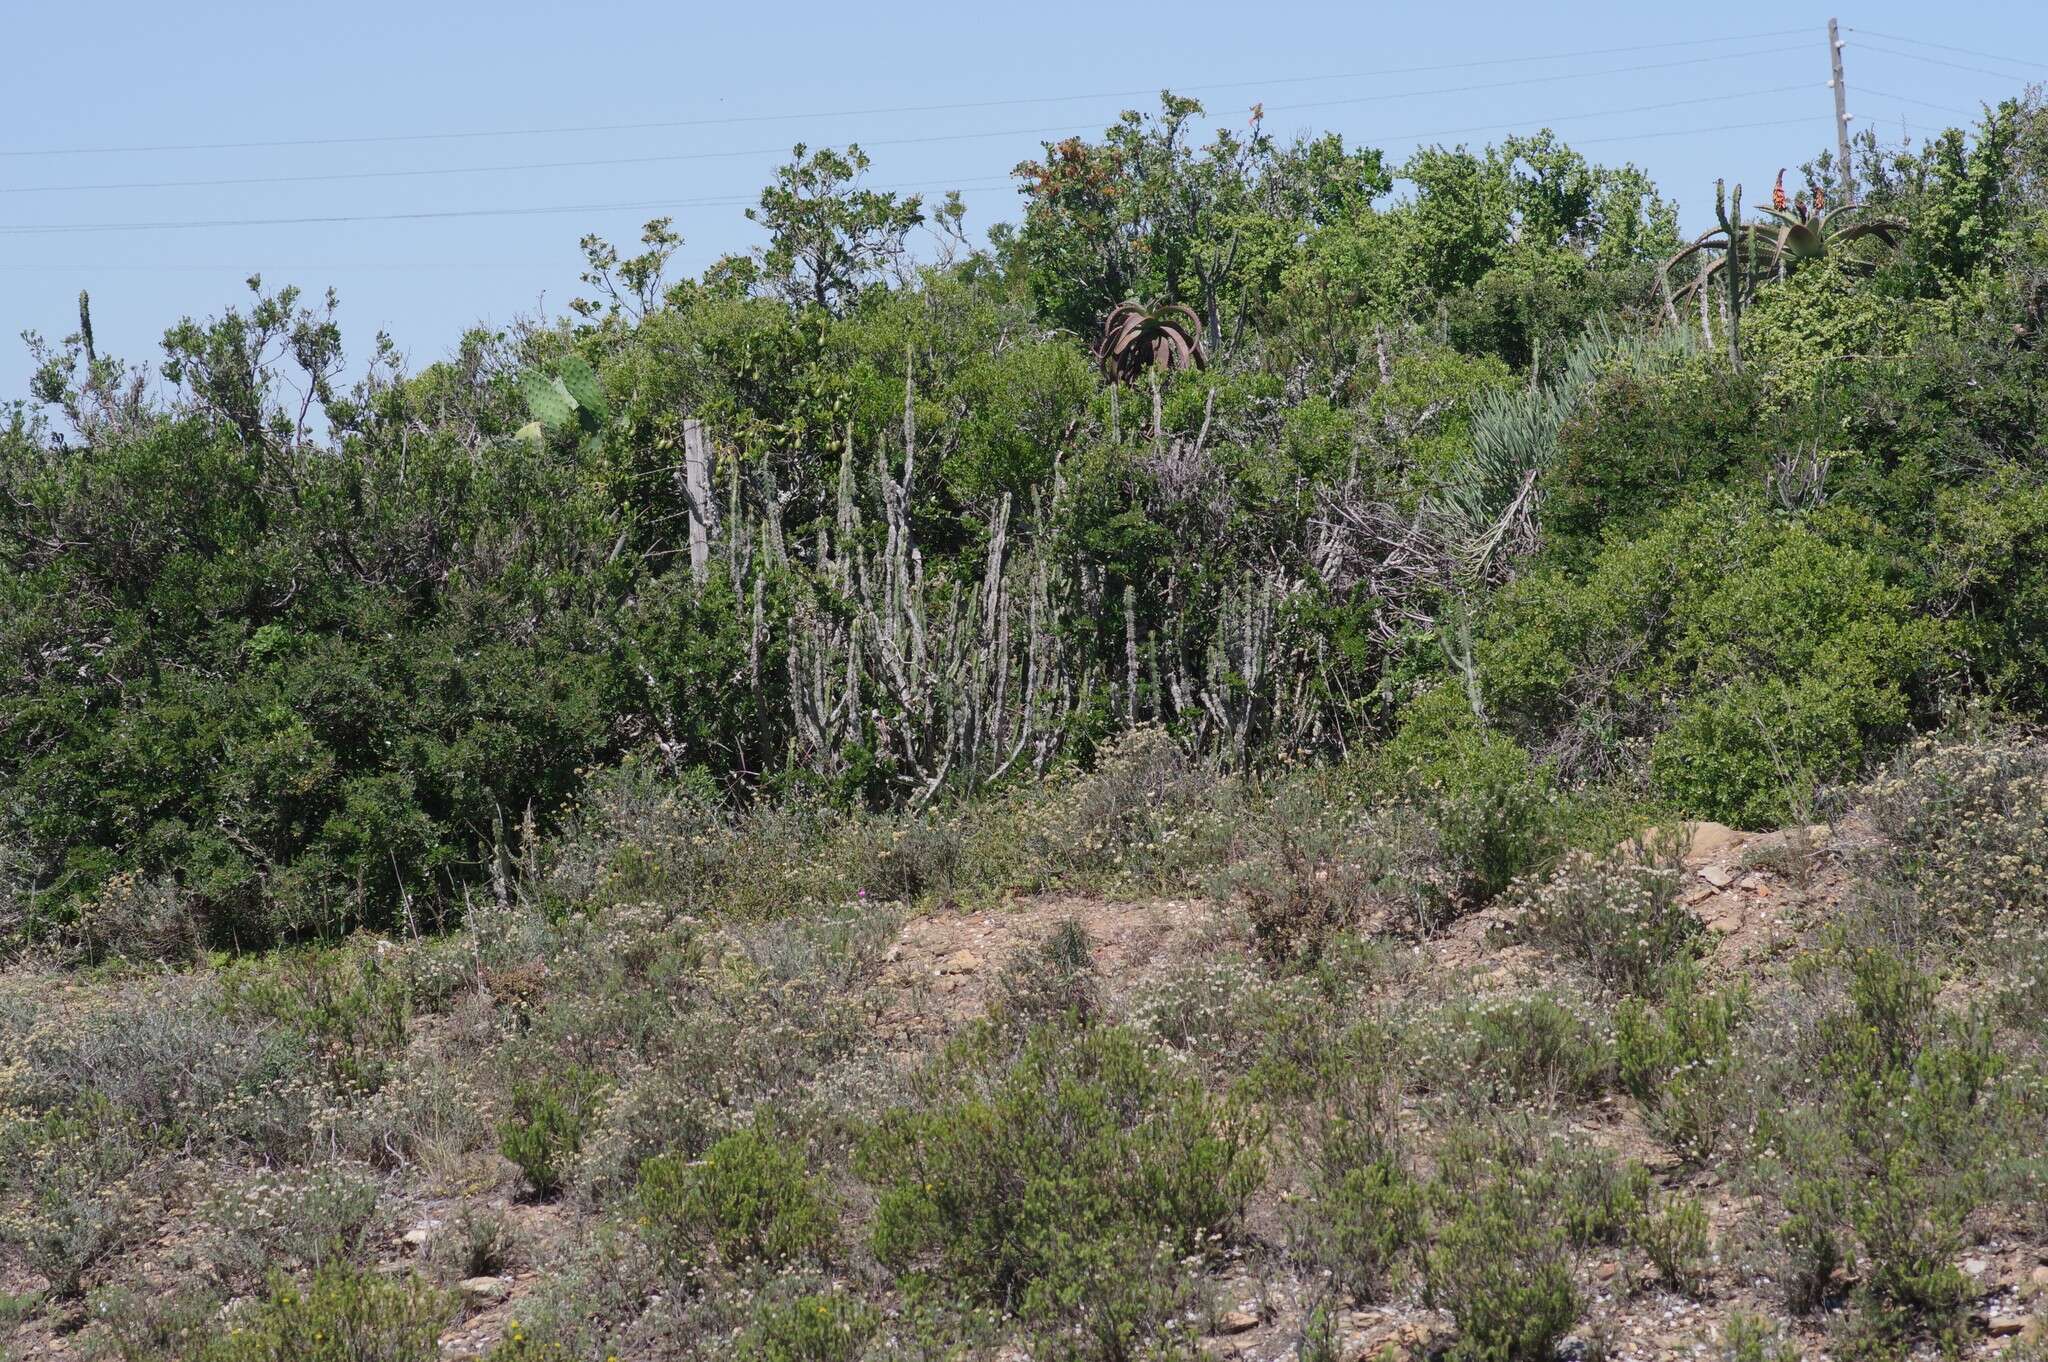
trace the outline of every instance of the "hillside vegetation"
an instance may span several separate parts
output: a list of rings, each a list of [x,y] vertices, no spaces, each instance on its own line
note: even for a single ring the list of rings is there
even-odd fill
[[[625,248],[592,237],[574,316],[478,331],[414,374],[385,339],[347,371],[336,304],[253,279],[237,307],[171,327],[152,365],[98,353],[83,296],[77,334],[31,345],[30,397],[0,412],[0,1356],[334,1362],[1210,1357],[1535,1359],[2048,1356],[2048,555],[2048,113],[2031,97],[1912,150],[1861,144],[1853,203],[1832,160],[1715,189],[1720,229],[1692,242],[1641,171],[1593,164],[1549,134],[1387,161],[1332,136],[1277,141],[1258,120],[1197,146],[1190,100],[1019,165],[1022,216],[971,247],[958,205],[868,190],[860,151],[800,148],[751,211],[769,245],[676,280],[668,221]]]

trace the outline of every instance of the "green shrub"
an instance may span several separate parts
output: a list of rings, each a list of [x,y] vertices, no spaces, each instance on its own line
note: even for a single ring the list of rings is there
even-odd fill
[[[1663,1001],[1653,1004],[1637,998],[1624,999],[1615,1016],[1616,1062],[1620,1085],[1641,1103],[1655,1131],[1687,1157],[1704,1160],[1720,1146],[1742,1108],[1743,1096],[1754,1076],[1741,1073],[1734,1041],[1752,1006],[1745,988],[1708,992],[1696,967],[1683,963],[1665,972],[1658,986]]]
[[[270,1296],[237,1315],[226,1331],[215,1335],[194,1353],[195,1362],[402,1362],[438,1362],[440,1333],[455,1317],[454,1299],[413,1276],[398,1280],[338,1265],[320,1270],[303,1290],[284,1282],[273,1287]]]
[[[1694,958],[1700,951],[1705,926],[1681,900],[1684,883],[1680,848],[1669,839],[1661,845],[1632,844],[1629,850],[1599,859],[1571,857],[1544,882],[1522,885],[1514,896],[1521,913],[1519,933],[1544,949],[1582,965],[1609,987],[1640,996],[1655,992],[1671,966]]]
[[[513,1082],[511,1113],[499,1126],[501,1154],[518,1166],[537,1196],[552,1197],[562,1189],[609,1082],[600,1073],[571,1065],[555,1075]]]
[[[1800,1313],[1818,1308],[1835,1288],[1835,1272],[1851,1265],[1843,1235],[1847,1217],[1847,1198],[1838,1175],[1824,1174],[1798,1177],[1783,1197],[1786,1214],[1777,1231],[1784,1262],[1780,1275],[1789,1307]]]
[[[1802,1355],[1796,1342],[1758,1316],[1739,1310],[1731,1313],[1723,1326],[1720,1353],[1721,1362],[1801,1362]]]
[[[641,1165],[639,1184],[640,1219],[650,1241],[672,1262],[688,1263],[710,1247],[727,1266],[820,1259],[828,1254],[836,1235],[836,1219],[818,1182],[811,1176],[801,1152],[766,1130],[743,1130],[717,1141],[696,1161],[681,1155],[663,1155]]]
[[[840,1292],[801,1295],[789,1300],[762,1302],[739,1342],[739,1355],[767,1362],[856,1362],[881,1322],[875,1310],[859,1297]]]
[[[1310,1261],[1329,1274],[1334,1286],[1365,1302],[1382,1299],[1401,1260],[1420,1239],[1425,1201],[1424,1188],[1390,1159],[1381,1158],[1365,1164],[1324,1173],[1312,1187],[1300,1214],[1297,1235]]]
[[[1541,1198],[1513,1177],[1498,1176],[1470,1195],[1442,1229],[1427,1257],[1424,1300],[1453,1314],[1459,1334],[1451,1355],[1462,1362],[1548,1362],[1561,1338],[1575,1325],[1581,1308],[1564,1231],[1546,1219]]]
[[[1647,1169],[1637,1162],[1618,1162],[1600,1150],[1560,1144],[1546,1153],[1538,1170],[1541,1181],[1560,1212],[1562,1225],[1572,1246],[1581,1248],[1621,1243],[1642,1219],[1651,1196],[1651,1180]]]
[[[1559,430],[1557,463],[1545,475],[1541,525],[1554,550],[1574,560],[1590,555],[1604,537],[1637,534],[1676,497],[1759,462],[1762,442],[1759,384],[1752,378],[1731,374],[1725,365],[1703,357],[1674,373],[1643,375],[1621,372],[1604,379]]]
[[[985,1026],[950,1047],[923,1080],[927,1096],[920,1106],[891,1111],[862,1139],[856,1167],[880,1192],[872,1237],[878,1258],[897,1269],[930,1262],[941,1275],[986,1300],[1020,1302],[1027,1314],[1070,1314],[1163,1243],[1176,1254],[1200,1252],[1233,1229],[1246,1198],[1263,1177],[1262,1129],[1250,1112],[1206,1096],[1198,1082],[1173,1075],[1126,1029],[1095,1026],[1074,1030],[1048,1026],[1033,1032],[1013,1059],[997,1047],[998,1032]]]
[[[1440,853],[1457,880],[1456,903],[1465,908],[1478,907],[1508,887],[1517,877],[1544,868],[1561,848],[1556,799],[1549,773],[1509,736],[1479,723],[1458,687],[1443,683],[1413,702],[1381,755],[1390,784],[1423,813],[1433,830]]]
[[[1613,1072],[1613,1049],[1603,1027],[1548,994],[1454,1002],[1419,1025],[1411,1056],[1417,1081],[1430,1090],[1453,1092],[1478,1105],[1591,1100],[1606,1089]]]
[[[1630,1240],[1649,1257],[1666,1286],[1687,1296],[1698,1293],[1711,1251],[1707,1214],[1695,1198],[1679,1195],[1665,1197],[1643,1208],[1630,1228]]]
[[[1790,816],[1793,791],[1802,780],[1833,781],[1851,777],[1880,744],[1902,736],[1913,713],[1913,687],[1935,654],[1940,627],[1916,613],[1906,592],[1887,581],[1877,559],[1802,528],[1778,529],[1753,521],[1738,530],[1738,554],[1723,577],[1677,605],[1684,613],[1667,663],[1668,685],[1685,693],[1672,726],[1652,742],[1650,770],[1656,788],[1686,812],[1746,827],[1774,826]]]

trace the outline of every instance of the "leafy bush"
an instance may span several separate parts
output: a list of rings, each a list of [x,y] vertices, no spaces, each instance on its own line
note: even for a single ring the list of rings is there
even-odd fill
[[[1695,1198],[1680,1195],[1662,1198],[1643,1209],[1630,1228],[1630,1240],[1650,1258],[1666,1286],[1690,1296],[1698,1292],[1711,1248],[1706,1212]]]
[[[1687,1157],[1704,1160],[1720,1146],[1741,1107],[1741,1098],[1754,1076],[1742,1073],[1734,1040],[1752,1009],[1749,996],[1741,986],[1719,992],[1706,990],[1696,967],[1681,964],[1662,976],[1662,1003],[1652,1004],[1633,997],[1622,1002],[1615,1016],[1616,1062],[1620,1085],[1643,1105],[1654,1129]]]
[[[439,1335],[455,1316],[454,1300],[415,1277],[393,1280],[378,1274],[337,1265],[320,1270],[303,1290],[284,1282],[274,1286],[269,1296],[237,1315],[225,1331],[214,1335],[193,1353],[196,1362],[275,1362],[286,1357],[311,1362],[434,1362],[439,1356]]]
[[[1518,929],[1527,939],[1590,970],[1602,982],[1625,993],[1644,995],[1656,991],[1670,966],[1693,958],[1700,949],[1705,927],[1682,901],[1683,868],[1678,845],[1668,839],[1654,848],[1633,842],[1628,850],[1605,858],[1570,857],[1548,880],[1522,886],[1514,899],[1522,914]]]
[[[641,1165],[639,1187],[641,1222],[649,1238],[671,1263],[690,1263],[708,1246],[729,1266],[819,1259],[828,1254],[836,1235],[836,1219],[818,1182],[811,1175],[800,1152],[767,1130],[740,1130],[714,1143],[698,1161],[677,1154],[656,1157]]]
[[[789,1300],[762,1302],[740,1341],[740,1355],[768,1362],[856,1362],[881,1323],[875,1310],[858,1297],[840,1292],[801,1295]]]
[[[562,1189],[594,1116],[596,1105],[610,1084],[601,1074],[576,1066],[569,1066],[554,1075],[513,1082],[511,1112],[499,1127],[500,1153],[519,1167],[535,1194],[550,1198]]]
[[[1391,782],[1423,815],[1434,831],[1437,848],[1457,882],[1456,906],[1477,907],[1507,888],[1519,876],[1541,869],[1561,849],[1555,795],[1548,772],[1509,736],[1480,724],[1455,686],[1438,686],[1410,705],[1381,755]]]
[[[1577,1320],[1581,1307],[1564,1232],[1546,1219],[1541,1200],[1513,1177],[1499,1176],[1482,1186],[1460,1206],[1440,1231],[1427,1257],[1425,1300],[1450,1312],[1457,1324],[1459,1336],[1451,1355],[1463,1362],[1546,1362]]]
[[[1316,1181],[1302,1210],[1298,1234],[1312,1263],[1330,1274],[1333,1284],[1362,1302],[1383,1299],[1396,1267],[1421,1238],[1426,1189],[1390,1159],[1382,1157],[1369,1163],[1324,1172]]]
[[[1613,1073],[1613,1046],[1603,1027],[1549,995],[1539,993],[1498,999],[1477,999],[1451,1004],[1420,1025],[1411,1059],[1418,1081],[1430,1089],[1456,1093],[1475,1105],[1590,1100],[1604,1090]]]
[[[887,1113],[859,1145],[856,1168],[881,1191],[873,1232],[875,1252],[898,1269],[926,1264],[985,1300],[1021,1302],[1026,1314],[1060,1316],[1111,1285],[1116,1272],[1148,1259],[1162,1241],[1175,1253],[1197,1253],[1232,1231],[1245,1199],[1263,1176],[1260,1123],[1249,1112],[1206,1096],[1197,1082],[1173,1076],[1129,1031],[1096,1025],[1076,1031],[1047,1026],[1032,1033],[1012,1059],[996,1048],[996,1033],[987,1027],[952,1045],[926,1078],[924,1104]]]

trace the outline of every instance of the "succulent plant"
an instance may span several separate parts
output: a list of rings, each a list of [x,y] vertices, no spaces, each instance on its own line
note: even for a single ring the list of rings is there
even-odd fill
[[[1148,369],[1165,371],[1206,368],[1206,355],[1201,339],[1201,323],[1194,310],[1185,304],[1147,305],[1131,299],[1118,304],[1106,317],[1096,354],[1106,373],[1116,382],[1133,382]]]
[[[609,419],[610,409],[592,367],[579,356],[571,354],[556,362],[552,374],[532,367],[521,372],[518,382],[532,421],[518,431],[519,438],[539,443],[546,434],[579,429],[585,434],[596,434]]]
[[[1866,205],[1844,204],[1830,209],[1818,188],[1810,206],[1803,194],[1786,203],[1781,171],[1773,190],[1771,206],[1759,209],[1763,219],[1745,223],[1739,220],[1739,185],[1736,214],[1683,248],[1660,266],[1667,296],[1674,308],[1694,297],[1706,286],[1721,282],[1730,265],[1731,246],[1740,268],[1737,287],[1742,299],[1750,298],[1762,283],[1791,274],[1804,265],[1833,260],[1852,273],[1870,273],[1877,267],[1870,258],[1848,254],[1842,249],[1859,240],[1874,240],[1889,250],[1896,250],[1909,224],[1897,217],[1861,217]],[[1672,285],[1677,267],[1703,257],[1711,262],[1683,284]]]

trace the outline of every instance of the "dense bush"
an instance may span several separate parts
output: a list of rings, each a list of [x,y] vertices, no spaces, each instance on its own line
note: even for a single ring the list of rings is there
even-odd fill
[[[1575,1326],[1581,1307],[1563,1231],[1547,1218],[1542,1201],[1517,1179],[1502,1174],[1474,1190],[1441,1229],[1427,1259],[1425,1294],[1429,1303],[1449,1311],[1458,1325],[1458,1339],[1452,1355],[1467,1362],[1535,1362],[1552,1357],[1558,1342]]]
[[[754,1263],[780,1264],[826,1256],[836,1237],[836,1219],[819,1184],[810,1173],[801,1154],[771,1132],[746,1129],[713,1143],[699,1158],[671,1155],[649,1159],[639,1170],[639,1199],[643,1228],[649,1239],[674,1263],[687,1264],[707,1247],[715,1249],[721,1263],[734,1267]]]
[[[430,1362],[439,1356],[439,1334],[455,1314],[453,1300],[416,1278],[393,1280],[377,1274],[333,1266],[316,1274],[302,1290],[284,1282],[237,1314],[226,1329],[216,1332],[193,1355],[202,1362],[271,1362],[288,1357],[313,1362]]]
[[[1696,915],[1680,901],[1684,885],[1680,847],[1667,835],[1662,846],[1633,843],[1625,850],[1601,859],[1573,857],[1546,881],[1524,885],[1514,899],[1522,914],[1518,930],[1531,941],[1587,969],[1604,984],[1622,992],[1642,995],[1656,990],[1669,968],[1689,960],[1699,951],[1705,928]]]
[[[518,1166],[535,1195],[553,1197],[566,1184],[575,1156],[579,1153],[599,1100],[609,1084],[602,1075],[578,1066],[568,1066],[559,1073],[515,1081],[512,1086],[512,1109],[499,1127],[501,1154]]]
[[[1115,1284],[1119,1274],[1148,1261],[1162,1242],[1176,1254],[1200,1253],[1234,1232],[1246,1197],[1258,1186],[1264,1167],[1260,1124],[1251,1112],[1207,1096],[1198,1083],[1176,1076],[1132,1034],[1119,1028],[1043,1026],[1011,1057],[997,1048],[997,1033],[987,1028],[953,1046],[925,1079],[929,1095],[922,1106],[887,1113],[862,1142],[857,1167],[880,1191],[872,1237],[877,1257],[898,1268],[927,1267],[987,1300],[1018,1302],[1027,1315],[1064,1319]]]

